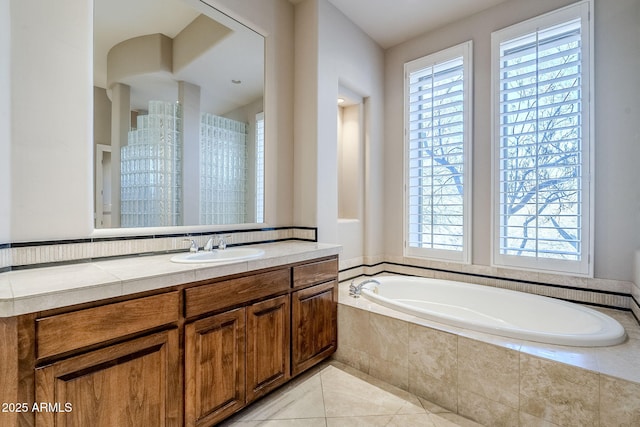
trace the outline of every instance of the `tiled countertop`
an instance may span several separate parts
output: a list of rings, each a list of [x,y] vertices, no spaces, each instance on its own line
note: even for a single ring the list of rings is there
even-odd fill
[[[210,264],[180,264],[171,262],[170,258],[176,254],[168,254],[132,257],[87,263],[12,271],[0,274],[0,317],[8,317],[141,292],[203,280],[283,265],[339,254],[342,246],[309,242],[289,241],[254,245],[266,251],[260,258],[240,261]]]

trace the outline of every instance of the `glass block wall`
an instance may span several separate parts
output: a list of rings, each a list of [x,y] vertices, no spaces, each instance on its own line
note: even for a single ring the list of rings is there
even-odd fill
[[[245,194],[247,183],[247,124],[237,121],[207,113],[201,113],[200,140],[200,224],[235,224],[247,222],[247,210]]]
[[[169,226],[181,225],[182,171],[182,114],[180,105],[174,102],[150,101],[148,115],[138,115],[137,120],[137,129],[130,131],[128,135],[128,145],[121,147],[121,227]]]

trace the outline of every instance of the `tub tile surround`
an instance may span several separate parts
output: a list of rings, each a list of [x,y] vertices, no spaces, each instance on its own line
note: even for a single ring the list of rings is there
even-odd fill
[[[607,426],[636,425],[640,419],[640,344],[640,327],[630,313],[617,310],[600,309],[623,323],[629,338],[619,346],[590,348],[556,346],[512,339],[471,331],[418,318],[377,305],[363,298],[355,299],[348,296],[348,282],[341,282],[339,297],[339,345],[335,358],[367,374],[377,377],[478,423],[494,426]],[[387,377],[378,377],[379,365],[392,366],[398,364]],[[405,328],[409,337],[406,343],[403,335],[398,339],[390,332],[399,331],[402,335]],[[389,335],[373,332],[383,323]],[[406,369],[398,361],[407,360]],[[382,355],[379,348],[388,348]]]
[[[351,266],[348,260],[341,260],[340,269],[340,280],[343,281],[364,275],[371,276],[383,273],[416,276],[457,281],[507,289],[557,298],[580,303],[631,310],[640,320],[640,288],[632,282],[624,281],[582,277],[498,268],[486,266],[460,264],[447,262],[401,257],[375,257],[363,259],[365,263],[359,266]],[[635,280],[640,284],[640,276]]]
[[[92,238],[62,241],[38,242],[21,242],[9,244],[0,244],[0,272],[21,268],[32,268],[63,263],[89,262],[98,259],[146,254],[182,251],[188,248],[188,244],[184,239],[194,239],[200,247],[204,246],[209,238],[220,235],[229,235],[228,244],[233,245],[241,245],[293,240],[317,242],[317,228],[307,227],[276,227],[274,228],[225,230],[197,232],[192,233],[144,235],[116,237],[96,237]]]
[[[180,264],[169,261],[173,254],[167,254],[122,258],[31,269],[23,269],[6,272],[0,275],[0,317],[7,317],[55,308],[164,288],[175,285],[230,275],[265,268],[339,254],[342,246],[336,245],[297,241],[280,242],[259,244],[260,248],[265,250],[265,254],[260,258],[237,262],[206,264]]]

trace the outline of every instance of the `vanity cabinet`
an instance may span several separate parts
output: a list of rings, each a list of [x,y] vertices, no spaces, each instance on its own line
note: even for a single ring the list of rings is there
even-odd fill
[[[284,295],[254,304],[247,308],[247,351],[246,364],[247,392],[246,398],[248,403],[262,396],[288,381],[291,377],[290,362],[290,300],[289,295]]]
[[[193,427],[212,426],[329,356],[337,346],[337,255],[318,260],[308,261],[193,283],[188,283],[148,292],[8,318],[0,320],[0,373],[7,385],[0,389],[0,397],[7,402],[15,402],[12,408],[26,409],[20,413],[0,414],[0,426],[184,426]]]
[[[37,426],[159,426],[179,426],[181,421],[181,406],[177,397],[180,393],[180,357],[179,332],[176,325],[179,318],[179,292],[169,292],[164,294],[136,299],[36,319],[35,339],[38,364],[35,370],[35,407],[30,407]],[[158,332],[144,333],[162,328]]]
[[[292,294],[292,375],[296,375],[321,361],[333,353],[337,347],[337,259],[330,259],[295,267],[293,269],[293,285],[295,290]]]
[[[242,304],[247,305],[205,317],[185,325],[185,426],[190,427],[210,426],[222,420],[254,400],[286,382],[290,377],[290,274],[289,269],[281,269],[249,276],[200,286],[186,290],[186,316],[197,316],[211,311],[222,310]],[[251,303],[255,298],[264,298],[278,293],[282,295]]]
[[[101,427],[124,426],[180,426],[179,388],[179,360],[178,329],[172,329],[55,362],[35,370],[36,400],[38,405],[46,404],[35,413],[36,426],[84,426]]]
[[[294,292],[292,296],[292,311],[293,315],[292,330],[294,331],[292,343],[292,374],[296,375],[321,361],[333,353],[337,347],[337,281],[333,281]]]
[[[245,340],[246,332],[245,307],[205,318],[185,325],[185,427],[211,425],[227,417],[245,406],[245,361],[246,349]]]

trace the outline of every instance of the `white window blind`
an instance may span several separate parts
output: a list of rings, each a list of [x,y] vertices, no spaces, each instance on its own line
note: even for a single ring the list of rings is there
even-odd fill
[[[468,255],[469,165],[470,91],[470,63],[471,41],[464,44],[406,64],[406,122],[408,164],[407,169],[407,254],[412,255],[463,261],[468,262]]]
[[[497,145],[498,177],[497,240],[498,260],[509,265],[577,272],[583,272],[588,248],[585,240],[588,236],[588,215],[589,133],[588,78],[585,82],[585,39],[583,33],[583,19],[577,7],[575,12],[564,13],[574,18],[544,25],[544,20],[533,30],[494,42],[494,49],[499,49],[498,87],[496,91]]]

